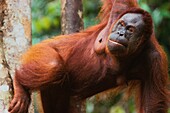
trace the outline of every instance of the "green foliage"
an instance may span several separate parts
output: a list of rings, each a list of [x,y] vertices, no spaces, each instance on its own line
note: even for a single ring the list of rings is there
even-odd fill
[[[84,21],[84,27],[87,28],[89,26],[93,26],[91,25],[97,24],[98,20],[97,22],[97,18],[96,18],[98,13],[101,6],[101,2],[100,4],[99,0],[92,0],[94,1],[90,0],[92,1],[86,0],[83,1],[83,7],[84,5],[83,10],[84,19],[83,17]]]
[[[122,108],[124,107],[119,106],[115,106],[111,108],[110,113],[126,113],[124,109]]]
[[[60,0],[54,0],[50,1],[44,0],[32,0],[32,29],[33,43],[35,43],[50,36],[58,34],[60,30],[60,26],[61,20],[60,22],[61,10],[60,12],[61,5]],[[36,38],[40,38],[41,39],[36,39]]]

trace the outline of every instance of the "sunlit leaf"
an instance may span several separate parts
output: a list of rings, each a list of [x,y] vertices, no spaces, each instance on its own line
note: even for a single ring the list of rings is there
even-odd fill
[[[44,17],[40,20],[42,29],[48,30],[49,29],[51,25],[51,21],[50,21],[49,17]]]
[[[124,107],[119,106],[115,106],[111,108],[110,113],[126,113],[124,109],[122,108]]]
[[[43,32],[42,31],[41,23],[39,21],[35,21],[35,29],[37,33]]]

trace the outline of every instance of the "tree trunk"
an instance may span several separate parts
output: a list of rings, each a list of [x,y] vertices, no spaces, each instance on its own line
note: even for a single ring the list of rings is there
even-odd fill
[[[61,12],[62,17],[62,21],[61,26],[62,24],[61,28],[62,26],[62,34],[68,34],[76,32],[78,32],[83,29],[83,22],[82,17],[83,19],[82,12],[83,8],[82,7],[82,0],[61,0],[62,8],[62,14]]]
[[[62,34],[68,34],[78,32],[83,29],[83,21],[82,17],[83,19],[82,12],[83,8],[82,7],[82,0],[61,0],[62,8],[62,24],[61,22],[62,28]],[[84,113],[86,112],[85,107],[85,102],[79,101],[78,102],[75,98],[71,97],[70,102],[71,107],[70,108],[70,113]]]
[[[9,104],[12,98],[13,94],[12,82],[12,78],[14,77],[15,70],[19,65],[19,59],[23,52],[25,52],[27,49],[31,44],[31,17],[30,0],[0,0],[0,113],[7,113],[8,111]],[[33,108],[31,108],[30,113],[34,113]]]

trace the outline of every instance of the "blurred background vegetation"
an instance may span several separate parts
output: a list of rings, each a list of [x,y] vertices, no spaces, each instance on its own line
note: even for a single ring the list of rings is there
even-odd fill
[[[59,35],[61,31],[61,23],[60,18],[61,14],[60,10],[61,6],[60,0],[32,0],[32,36],[33,38],[32,43],[34,44],[39,42],[42,40],[46,39],[55,35]],[[148,11],[152,16],[154,21],[155,29],[156,36],[159,42],[165,50],[168,56],[169,62],[170,60],[170,0],[138,0],[141,7],[142,8]],[[119,103],[118,100],[121,100],[122,95],[120,94],[113,98],[110,98],[105,101],[96,102],[96,98],[94,97],[87,101],[87,113],[135,113],[134,108],[133,99],[130,99],[126,102],[121,101]],[[98,13],[101,6],[100,0],[83,0],[83,7],[84,25],[86,29],[89,26],[94,25],[98,22],[97,21],[96,17]]]

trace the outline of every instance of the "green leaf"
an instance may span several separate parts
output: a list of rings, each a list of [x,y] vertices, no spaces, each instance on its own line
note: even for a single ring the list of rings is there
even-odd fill
[[[50,18],[48,17],[43,17],[40,21],[42,29],[48,30],[50,28],[51,24]]]
[[[110,111],[110,113],[125,113],[125,109],[124,111],[123,107],[119,106],[114,106],[116,107],[112,107]]]
[[[42,29],[41,24],[37,19],[34,24],[35,24],[35,29],[37,33],[43,32],[42,31]]]

